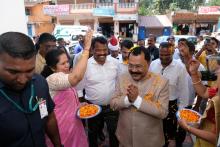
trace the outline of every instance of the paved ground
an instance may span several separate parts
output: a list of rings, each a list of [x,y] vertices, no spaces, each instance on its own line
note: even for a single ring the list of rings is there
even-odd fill
[[[105,124],[104,131],[105,137],[105,141],[103,142],[102,143],[99,139],[99,147],[109,147],[109,140],[107,131],[106,126]],[[193,147],[193,142],[191,137],[188,133],[186,137],[186,138],[183,144],[183,147]],[[86,129],[85,127],[87,133],[88,129],[86,126]]]
[[[186,138],[183,144],[183,147],[193,147],[193,142],[191,137],[188,133],[186,137]],[[106,131],[104,131],[106,138],[104,142],[100,142],[99,147],[109,147],[108,143],[109,145],[109,142],[108,135]],[[104,130],[106,130],[105,128]]]

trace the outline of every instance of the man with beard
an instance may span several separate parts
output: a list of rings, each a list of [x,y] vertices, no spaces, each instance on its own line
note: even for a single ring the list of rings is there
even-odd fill
[[[84,41],[84,36],[83,35],[79,35],[78,38],[79,43],[74,47],[74,54],[76,54],[80,53],[83,49],[84,45],[83,47]]]
[[[49,91],[47,83],[45,79],[39,75],[34,74],[35,70],[36,50],[32,41],[29,37],[24,34],[16,32],[8,32],[0,35],[0,101],[0,147],[46,147],[45,140],[45,132],[50,138],[55,147],[61,147],[61,144],[55,116],[53,109],[54,109],[54,104],[49,94]]]
[[[169,112],[168,116],[164,119],[163,124],[165,139],[166,142],[165,147],[170,146],[175,146],[176,142],[175,140],[177,127],[177,121],[176,114],[177,110],[188,106],[189,99],[188,98],[189,94],[188,83],[188,75],[187,71],[183,65],[172,57],[173,53],[172,49],[172,45],[167,42],[164,42],[160,44],[160,46],[159,59],[156,60],[151,63],[150,67],[150,71],[160,74],[164,77],[169,80]]]
[[[149,50],[151,57],[151,61],[155,60],[159,58],[159,49],[155,46],[156,40],[156,36],[155,36],[152,34],[150,34],[148,40],[148,45],[147,50]]]
[[[148,73],[148,69],[150,64],[150,55],[148,51],[143,47],[137,47],[133,48],[129,54],[128,63],[128,72],[125,73],[119,76],[117,80],[116,90],[111,100],[111,108],[120,112],[116,134],[120,144],[120,147],[161,147],[164,143],[163,129],[162,123],[162,119],[166,117],[168,113],[168,98],[169,94],[168,85],[168,80],[164,79],[160,75],[149,72]]]
[[[37,56],[36,54],[36,59],[35,72],[39,74],[43,71],[43,69],[46,64],[45,57],[47,53],[51,50],[56,48],[56,38],[52,35],[48,33],[45,33],[41,34],[39,38],[37,43],[36,44],[36,48],[38,51]]]
[[[127,72],[128,70],[128,57],[130,50],[134,45],[132,41],[127,39],[126,39],[122,41],[121,46],[121,51],[122,59],[119,59],[119,64],[120,62],[119,67],[119,73]]]
[[[88,130],[89,144],[90,147],[98,147],[98,143],[97,139],[99,136],[103,128],[105,121],[109,135],[110,147],[118,147],[118,142],[115,133],[118,117],[118,112],[110,109],[110,100],[112,95],[115,91],[115,87],[116,79],[118,72],[118,67],[119,63],[117,59],[113,58],[109,55],[107,58],[108,52],[107,40],[103,37],[97,37],[92,40],[91,51],[93,52],[93,56],[88,60],[87,69],[83,79],[77,87],[77,90],[81,90],[85,89],[85,98],[89,104],[90,103],[100,105],[102,108],[102,112],[98,115],[92,118],[88,119],[88,124],[89,132]]]

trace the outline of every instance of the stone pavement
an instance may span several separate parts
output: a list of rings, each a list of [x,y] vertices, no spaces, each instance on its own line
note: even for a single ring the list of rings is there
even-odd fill
[[[182,147],[193,147],[193,142],[191,137],[188,133],[187,135],[184,142]],[[100,142],[99,147],[109,147],[108,143],[109,145],[109,140],[108,135],[106,131],[104,131],[105,136],[106,138],[104,142]],[[104,130],[106,130],[105,128]]]

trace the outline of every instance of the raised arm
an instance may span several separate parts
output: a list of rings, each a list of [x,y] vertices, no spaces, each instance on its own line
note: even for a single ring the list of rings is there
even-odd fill
[[[88,58],[89,58],[89,52],[91,45],[91,43],[93,32],[92,30],[89,30],[86,35],[85,38],[84,45],[84,49],[80,58],[78,62],[71,72],[68,77],[70,84],[73,86],[77,85],[82,79],[86,70]]]
[[[199,72],[198,71],[198,70],[200,63],[198,60],[192,59],[191,61],[190,59],[189,65],[190,77],[191,75],[193,85],[198,95],[202,97],[203,98],[209,98],[208,90],[207,87],[202,84],[201,80],[201,76]]]

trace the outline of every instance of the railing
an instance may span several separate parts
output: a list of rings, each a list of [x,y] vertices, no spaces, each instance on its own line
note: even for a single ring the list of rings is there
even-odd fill
[[[84,3],[80,4],[72,4],[72,9],[93,9],[95,4],[96,3]]]
[[[114,6],[114,4],[112,3],[83,3],[81,4],[73,4],[71,5],[73,10],[80,9],[86,9],[101,8],[113,8]],[[137,3],[118,3],[115,5],[119,8],[126,8],[124,9],[129,8],[137,8]]]
[[[101,8],[112,8],[113,7],[113,3],[84,3],[80,4],[72,4],[72,9],[86,9]]]
[[[95,4],[96,8],[112,8],[113,7],[113,3],[97,3]]]
[[[118,8],[136,8],[137,7],[137,3],[118,3]]]
[[[51,1],[53,0],[24,0],[25,3],[38,3]]]

